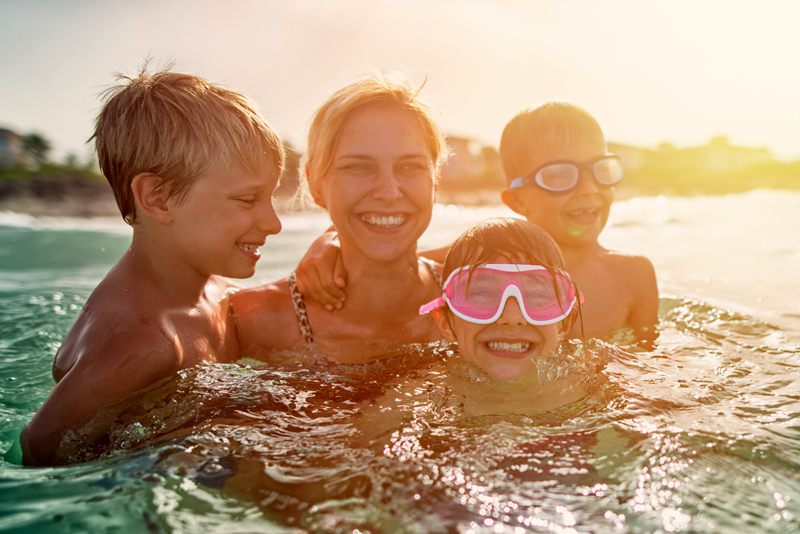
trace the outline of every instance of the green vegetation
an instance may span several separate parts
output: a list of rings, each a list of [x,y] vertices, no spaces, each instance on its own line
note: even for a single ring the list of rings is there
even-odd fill
[[[620,192],[649,195],[719,195],[746,192],[755,189],[785,189],[796,190],[800,189],[800,161],[785,163],[774,161],[769,161],[751,165],[742,169],[718,171],[696,168],[677,168],[667,165],[654,166],[650,165],[634,171],[626,169],[623,181],[617,188]]]
[[[16,167],[5,169],[0,169],[0,182],[4,183],[23,180],[40,180],[45,179],[49,180],[68,179],[82,179],[89,182],[105,182],[105,178],[100,174],[94,170],[83,166],[53,163],[46,163],[35,169],[30,169],[22,167]]]

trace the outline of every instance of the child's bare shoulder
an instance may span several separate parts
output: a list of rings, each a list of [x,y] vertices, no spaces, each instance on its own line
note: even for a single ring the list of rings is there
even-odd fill
[[[179,335],[167,309],[143,295],[132,294],[132,290],[118,294],[104,292],[102,285],[89,299],[74,325],[64,340],[54,362],[53,373],[57,381],[77,366],[90,369],[98,375],[106,372],[113,372],[118,365],[141,365],[146,362],[150,367],[157,367],[149,371],[166,376],[180,369]],[[151,358],[151,354],[159,354],[160,358]]]
[[[610,250],[606,249],[603,255],[603,260],[616,275],[623,276],[629,281],[655,282],[655,271],[652,262],[646,257],[631,251],[621,250]]]

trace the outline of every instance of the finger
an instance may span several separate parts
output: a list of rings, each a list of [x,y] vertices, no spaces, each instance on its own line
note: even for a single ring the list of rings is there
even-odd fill
[[[343,289],[346,285],[347,275],[342,258],[342,254],[338,254],[334,268],[334,282],[338,287]]]

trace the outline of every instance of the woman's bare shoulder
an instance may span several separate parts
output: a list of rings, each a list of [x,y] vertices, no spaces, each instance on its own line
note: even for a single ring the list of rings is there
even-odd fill
[[[278,281],[233,292],[230,297],[237,333],[242,350],[255,346],[271,349],[285,349],[293,346],[300,340],[300,332],[297,323],[297,318],[287,278]]]

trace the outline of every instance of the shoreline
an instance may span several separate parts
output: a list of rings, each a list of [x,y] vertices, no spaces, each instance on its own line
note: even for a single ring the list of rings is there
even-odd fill
[[[31,180],[14,180],[0,181],[0,212],[8,212],[36,217],[76,218],[121,217],[108,182],[97,180],[87,180],[76,176],[39,178]],[[473,206],[498,206],[503,204],[500,195],[500,190],[492,189],[485,189],[474,191],[442,191],[440,188],[437,200],[438,204]],[[275,197],[275,209],[280,214],[285,214],[321,210],[313,206],[304,207],[296,202],[292,192],[279,190]],[[623,187],[616,190],[616,200],[627,200],[638,197],[649,197],[655,195],[633,188]]]

